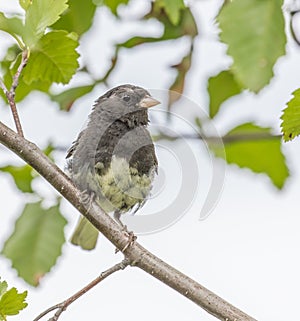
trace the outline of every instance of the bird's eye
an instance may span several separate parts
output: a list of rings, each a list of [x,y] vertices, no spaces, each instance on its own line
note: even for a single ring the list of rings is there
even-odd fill
[[[126,95],[123,97],[124,102],[125,100],[127,103],[130,99],[130,96]]]

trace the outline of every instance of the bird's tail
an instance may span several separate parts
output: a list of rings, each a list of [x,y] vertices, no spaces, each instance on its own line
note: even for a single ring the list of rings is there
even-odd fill
[[[85,217],[81,216],[74,232],[70,240],[72,244],[79,246],[83,249],[86,250],[91,250],[95,248],[97,242],[98,236],[98,231]]]

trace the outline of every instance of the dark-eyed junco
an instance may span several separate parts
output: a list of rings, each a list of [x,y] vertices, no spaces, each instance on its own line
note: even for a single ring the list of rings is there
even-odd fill
[[[96,100],[86,128],[80,134],[69,150],[67,156],[67,169],[71,178],[84,195],[95,200],[105,212],[113,212],[116,220],[120,222],[120,214],[138,210],[144,203],[151,190],[153,178],[157,170],[157,160],[153,143],[147,127],[149,121],[147,109],[160,103],[144,89],[137,86],[127,84],[113,88]],[[87,250],[93,249],[97,243],[98,232],[90,222],[82,216],[71,239],[72,244],[78,245]]]

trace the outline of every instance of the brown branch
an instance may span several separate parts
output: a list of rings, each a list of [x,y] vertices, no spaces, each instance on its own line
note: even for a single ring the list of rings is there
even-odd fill
[[[283,135],[279,135],[267,133],[258,133],[232,134],[218,137],[216,136],[208,136],[193,134],[171,135],[160,131],[157,135],[153,135],[152,137],[154,141],[162,140],[166,140],[173,141],[180,139],[195,139],[207,141],[209,143],[218,143],[221,139],[224,144],[245,141],[255,141],[270,140],[274,140],[281,139]]]
[[[10,91],[8,92],[7,92],[6,96],[12,112],[13,117],[16,127],[17,131],[20,136],[24,137],[24,136],[20,120],[17,109],[15,102],[14,95],[15,94]]]
[[[11,109],[13,117],[16,127],[17,131],[20,136],[24,137],[24,136],[21,124],[16,105],[15,100],[15,92],[18,85],[20,76],[27,63],[28,59],[28,52],[29,51],[25,50],[22,53],[22,58],[17,70],[14,76],[13,77],[13,81],[10,89],[8,90],[2,80],[0,80],[0,86],[5,94]]]
[[[13,83],[12,83],[10,91],[13,93],[15,93],[15,91],[19,83],[19,79],[21,74],[23,70],[26,66],[28,61],[28,51],[25,49],[22,53],[22,58],[19,66],[17,70],[15,75],[13,77]]]
[[[121,262],[116,264],[107,270],[103,272],[96,278],[91,282],[83,288],[67,299],[62,302],[51,307],[44,311],[36,317],[33,321],[37,321],[49,313],[55,310],[57,310],[53,317],[48,320],[51,321],[57,321],[60,316],[68,307],[72,303],[83,295],[106,278],[112,274],[116,272],[124,269],[130,264],[129,260],[125,259]]]
[[[121,251],[127,245],[131,238],[113,219],[99,208],[96,203],[90,204],[88,209],[80,202],[81,196],[81,192],[75,187],[70,179],[52,162],[47,158],[37,146],[20,136],[0,122],[0,142],[20,157],[27,163],[33,167],[43,177],[66,199],[83,215],[108,239]],[[158,279],[204,309],[209,313],[221,320],[234,321],[254,321],[256,320],[240,310],[187,276],[180,272],[151,253],[144,248],[139,243],[135,242],[124,250],[125,257],[129,260],[130,264],[143,270],[153,277]]]

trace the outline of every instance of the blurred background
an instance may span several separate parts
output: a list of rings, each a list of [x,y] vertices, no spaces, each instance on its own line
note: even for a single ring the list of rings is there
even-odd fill
[[[238,125],[250,122],[262,127],[272,127],[271,135],[280,135],[280,116],[293,91],[300,86],[299,47],[289,31],[290,9],[296,2],[286,1],[283,8],[287,35],[286,54],[276,62],[272,81],[257,93],[247,89],[226,101],[215,117],[210,117],[211,109],[207,80],[230,67],[233,59],[226,55],[227,46],[219,41],[216,17],[224,1],[193,0],[187,2],[199,29],[192,42],[187,35],[174,39],[143,44],[130,49],[120,46],[117,62],[106,83],[99,82],[85,95],[76,100],[69,111],[62,111],[57,102],[43,92],[33,92],[18,103],[19,110],[26,138],[45,148],[50,143],[57,148],[52,155],[58,165],[63,169],[66,150],[83,127],[94,101],[108,89],[120,84],[129,83],[148,88],[153,95],[162,101],[162,105],[151,112],[150,129],[154,136],[162,132],[182,138],[174,141],[157,139],[156,146],[160,167],[159,176],[155,183],[154,194],[140,214],[144,215],[170,211],[170,207],[178,202],[178,194],[186,176],[193,180],[184,187],[187,203],[183,211],[174,214],[172,224],[141,232],[138,241],[150,251],[256,319],[269,321],[294,320],[298,312],[298,299],[300,261],[298,253],[300,238],[299,191],[300,187],[298,158],[300,147],[298,140],[280,145],[284,165],[272,172],[280,172],[285,165],[289,172],[281,179],[255,173],[249,169],[227,164],[221,159],[215,159],[213,150],[205,140],[184,138],[188,134],[197,132],[196,117],[207,120],[201,124],[214,136],[222,136]],[[67,320],[88,320],[111,319],[150,320],[157,319],[216,320],[212,316],[164,285],[137,269],[130,268],[112,276],[70,306],[60,319]],[[123,255],[114,253],[114,247],[101,236],[96,251],[85,252],[66,242],[55,266],[42,278],[38,287],[32,287],[19,278],[6,257],[0,255],[0,277],[21,291],[28,290],[28,307],[17,317],[30,321],[48,307],[63,300],[85,285],[101,272],[120,260]],[[122,43],[134,36],[160,37],[164,26],[156,19],[141,20],[151,9],[151,2],[134,0],[118,7],[118,17],[106,6],[98,6],[91,28],[80,37],[80,66],[88,68],[89,74],[79,71],[68,86],[52,85],[53,96],[70,87],[89,85],[92,77],[99,79],[106,73],[115,54],[115,44]],[[0,241],[1,247],[14,230],[14,223],[21,213],[25,203],[39,200],[37,194],[23,193],[17,189],[10,174],[3,171],[0,175],[1,225]],[[191,65],[184,79],[183,98],[168,106],[173,96],[169,94],[169,88],[178,74],[178,69],[169,67],[179,64],[183,57],[191,53],[191,42],[193,46]],[[56,205],[57,195],[43,179],[36,178],[31,185],[44,200],[44,206]],[[68,240],[79,217],[76,211],[66,202],[62,200],[60,209],[69,222],[64,229]],[[11,152],[0,146],[0,166],[23,164]],[[10,14],[23,13],[16,0],[0,0],[0,11]],[[14,129],[13,120],[4,100],[0,100],[0,120]],[[12,39],[7,34],[0,32],[0,59],[4,57]],[[206,218],[200,221],[200,215],[208,195],[213,203]],[[216,194],[209,194],[215,170],[218,175]],[[271,158],[266,160],[271,168],[277,160]],[[265,155],[256,153],[258,163]],[[169,108],[172,118],[165,117]],[[294,28],[297,32],[297,19]]]

